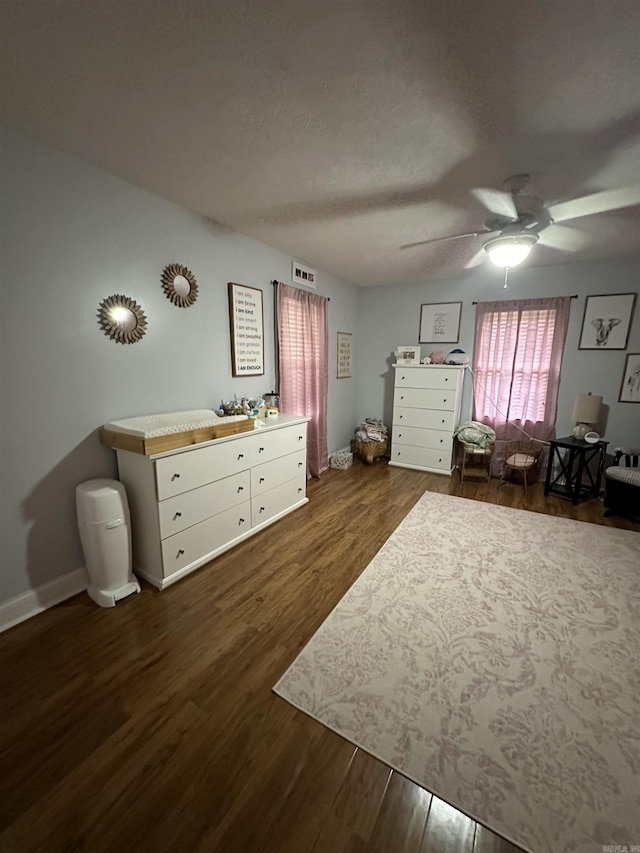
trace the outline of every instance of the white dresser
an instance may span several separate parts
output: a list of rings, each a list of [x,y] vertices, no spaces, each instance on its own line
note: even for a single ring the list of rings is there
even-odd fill
[[[126,488],[131,514],[134,571],[160,589],[164,588],[273,522],[306,503],[306,427],[308,418],[281,415],[273,422],[265,422],[262,428],[150,456],[117,449],[119,478]]]
[[[442,365],[394,365],[395,374],[391,456],[389,464],[451,475],[454,466],[453,451],[453,431],[458,426],[464,374],[464,366]]]

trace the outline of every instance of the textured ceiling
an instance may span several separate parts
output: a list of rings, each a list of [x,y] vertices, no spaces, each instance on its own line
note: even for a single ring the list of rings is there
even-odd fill
[[[497,187],[512,173],[531,172],[533,189],[548,205],[623,187],[620,193],[568,208],[568,214],[600,209],[610,197],[617,208],[550,226],[545,245],[536,246],[527,264],[562,263],[585,257],[608,257],[640,250],[640,0],[538,0],[528,3],[499,0],[199,0],[109,0],[100,4],[66,0],[0,0],[2,123],[118,175],[161,196],[280,249],[295,258],[359,284],[384,284],[460,273],[482,245],[482,237],[406,247],[433,238],[481,228],[488,214],[469,191],[476,187]]]

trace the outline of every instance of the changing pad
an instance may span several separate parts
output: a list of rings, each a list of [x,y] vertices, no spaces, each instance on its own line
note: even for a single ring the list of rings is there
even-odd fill
[[[194,430],[226,423],[247,420],[247,415],[218,416],[213,410],[205,409],[142,416],[114,421],[104,426],[105,429],[145,438],[151,438],[179,432]]]
[[[100,432],[101,442],[114,449],[127,450],[148,455],[178,448],[253,429],[254,421],[245,415],[218,416],[213,410],[203,409],[141,416],[113,421],[105,425]]]

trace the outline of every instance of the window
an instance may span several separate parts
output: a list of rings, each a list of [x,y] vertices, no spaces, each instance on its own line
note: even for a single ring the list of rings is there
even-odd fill
[[[492,426],[499,439],[514,436],[513,430],[509,430],[509,425],[516,424],[536,438],[546,439],[553,437],[557,410],[557,401],[561,364],[568,323],[570,297],[545,299],[509,301],[478,304],[473,365],[474,375],[474,419]]]
[[[281,409],[288,414],[306,415],[311,418],[307,427],[307,453],[308,475],[317,477],[328,467],[327,430],[328,362],[328,343],[327,298],[280,283],[276,284],[276,307],[279,387]]]

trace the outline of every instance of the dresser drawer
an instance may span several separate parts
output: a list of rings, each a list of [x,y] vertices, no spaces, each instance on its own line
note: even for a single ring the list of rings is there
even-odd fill
[[[254,449],[258,446],[254,442],[255,437],[252,433],[249,437],[206,447],[193,449],[156,460],[155,465],[157,497],[162,500],[237,473],[250,467]]]
[[[394,398],[394,403],[399,406],[454,411],[456,403],[456,390],[455,387],[450,390],[446,389],[442,390],[408,388],[398,388],[395,393]]]
[[[301,450],[306,450],[306,423],[298,425],[270,431],[257,431],[257,435],[251,437],[255,440],[252,446],[252,465],[270,461]]]
[[[451,461],[452,457],[451,450],[440,450],[394,443],[392,450],[390,461],[449,473],[451,472]]]
[[[299,474],[293,479],[263,493],[252,499],[251,504],[251,512],[252,526],[258,525],[288,508],[306,497],[306,472]]]
[[[306,474],[306,450],[302,449],[297,452],[254,467],[251,471],[251,494],[252,498],[279,485],[297,477],[301,473]]]
[[[404,368],[396,368],[396,374],[395,385],[396,389],[403,388],[444,389],[456,389],[459,378],[462,374],[462,370],[458,368],[436,367],[417,368],[410,369]]]
[[[163,574],[165,578],[197,561],[251,529],[251,503],[247,501],[205,520],[162,541]]]
[[[451,452],[453,445],[453,438],[451,432],[446,431],[426,429],[414,427],[407,427],[399,426],[394,428],[392,439],[394,446],[397,444],[417,446]]]
[[[239,473],[159,502],[158,507],[161,539],[165,538],[200,522],[227,509],[250,499],[250,471],[244,471]]]
[[[393,412],[393,425],[395,433],[398,426],[407,426],[446,431],[453,431],[455,417],[454,412],[450,411],[429,410],[396,406]]]

